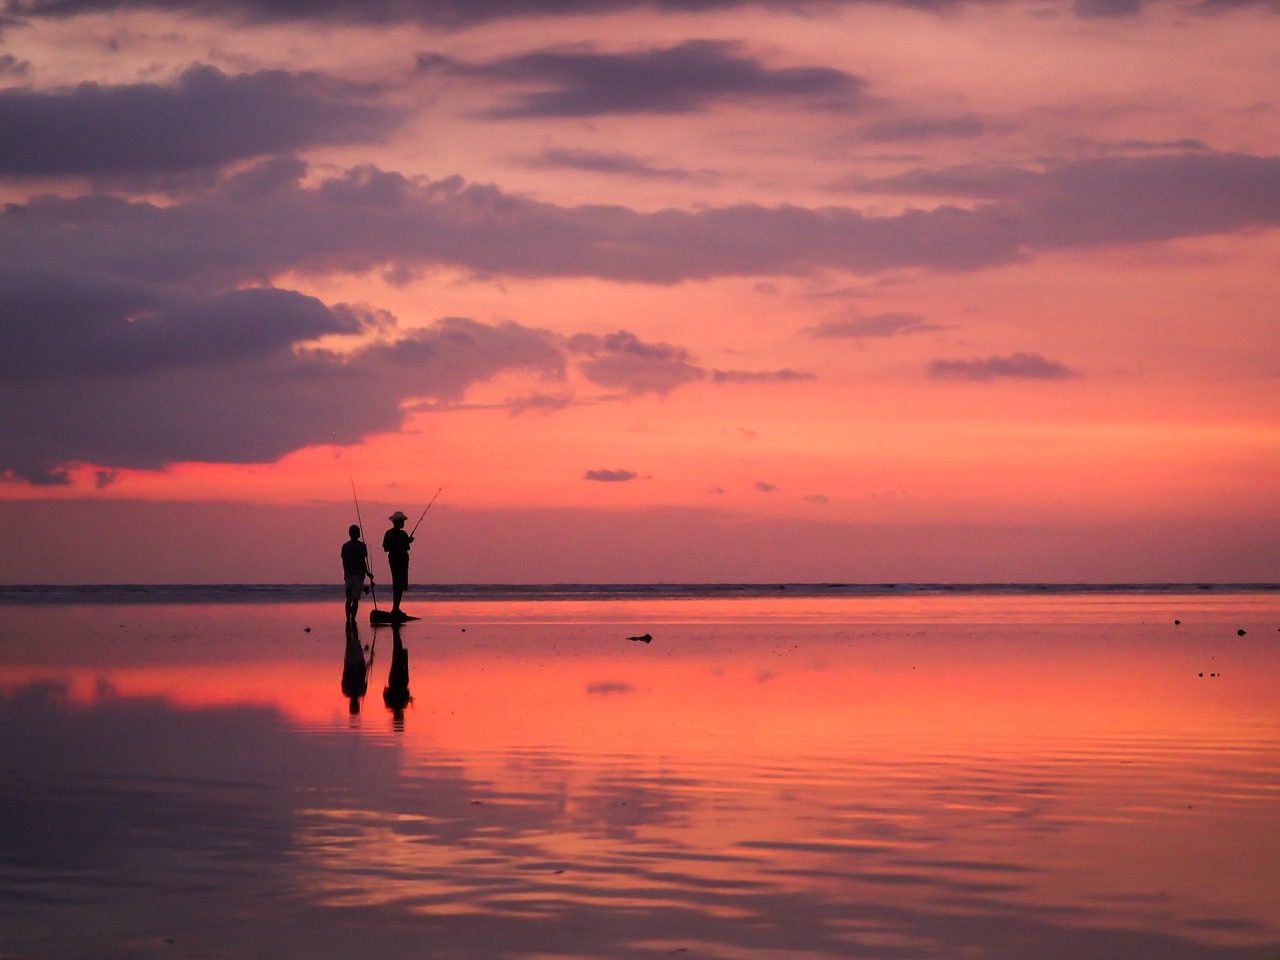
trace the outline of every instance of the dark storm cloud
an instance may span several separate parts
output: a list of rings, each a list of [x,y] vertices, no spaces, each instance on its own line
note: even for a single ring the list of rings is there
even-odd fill
[[[742,55],[736,43],[693,39],[672,47],[621,53],[602,53],[583,47],[539,51],[479,64],[465,63],[433,54],[419,55],[419,71],[478,79],[489,85],[535,86],[539,89],[516,93],[507,104],[485,112],[492,118],[537,117],[586,117],[616,114],[670,114],[697,111],[725,100],[792,100],[820,107],[855,107],[865,83],[853,74],[826,67],[769,68],[756,58]]]
[[[1074,371],[1058,361],[1049,360],[1037,353],[1018,352],[1007,356],[996,356],[966,360],[936,360],[931,362],[928,369],[930,376],[935,378],[980,381],[996,379],[1066,379],[1076,377]]]
[[[635,394],[651,392],[664,396],[680,385],[705,378],[706,371],[690,362],[688,350],[665,343],[646,343],[626,330],[607,335],[579,334],[568,339],[568,347],[571,352],[588,356],[579,365],[582,372],[588,379],[601,385]]]
[[[289,452],[318,443],[350,444],[370,434],[397,429],[404,422],[407,402],[417,398],[456,400],[473,384],[514,368],[554,378],[563,374],[564,359],[549,334],[512,324],[490,326],[458,318],[344,355],[297,346],[323,331],[348,331],[352,322],[341,309],[328,311],[314,300],[286,291],[241,291],[183,304],[184,311],[149,316],[142,332],[111,314],[104,321],[77,321],[94,336],[105,359],[96,365],[75,353],[76,377],[64,369],[57,344],[40,355],[21,315],[0,315],[0,330],[7,340],[24,337],[36,368],[19,376],[8,370],[0,381],[0,471],[38,483],[66,482],[66,465],[89,462],[111,468],[154,468],[181,461],[250,463],[272,461]],[[221,343],[205,319],[225,314],[230,329]],[[242,333],[252,323],[272,330],[255,337]],[[202,349],[218,354],[215,361],[202,361],[197,355]]]
[[[584,472],[583,479],[598,482],[627,482],[638,478],[639,474],[634,471],[623,469],[591,469]]]
[[[549,149],[536,156],[528,158],[524,161],[528,167],[538,169],[566,169],[639,178],[684,181],[712,175],[710,171],[690,171],[679,168],[662,167],[638,157],[622,154],[582,150]]]
[[[950,327],[928,322],[924,317],[915,314],[891,312],[869,316],[829,321],[801,328],[800,332],[809,337],[818,339],[831,338],[847,338],[854,339],[895,337],[946,330]]]
[[[773,382],[790,382],[816,379],[812,372],[799,371],[787,368],[770,371],[722,370],[717,369],[712,371],[711,376],[712,381],[716,383],[750,383]]]
[[[67,91],[47,92],[14,89],[0,92],[0,176],[109,175],[167,172],[208,168],[243,159],[297,149],[314,144],[359,142],[379,138],[399,120],[400,113],[366,101],[365,90],[317,75],[269,71],[230,76],[211,66],[189,67],[172,85],[144,84],[114,86],[85,83]]]

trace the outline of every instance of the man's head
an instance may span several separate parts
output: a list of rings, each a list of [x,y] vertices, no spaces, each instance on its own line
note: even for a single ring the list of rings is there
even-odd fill
[[[360,539],[360,526],[353,524],[349,528],[349,539],[356,540]]]

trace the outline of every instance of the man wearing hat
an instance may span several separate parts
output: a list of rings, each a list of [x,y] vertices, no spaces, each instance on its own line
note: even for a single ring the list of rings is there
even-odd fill
[[[408,518],[402,511],[398,510],[389,517],[393,525],[384,535],[382,545],[387,554],[392,579],[393,597],[392,616],[404,617],[400,607],[402,595],[408,584],[409,549],[414,538],[404,531],[404,526]]]

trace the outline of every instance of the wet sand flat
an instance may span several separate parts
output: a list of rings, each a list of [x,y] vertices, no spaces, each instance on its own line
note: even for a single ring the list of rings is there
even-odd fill
[[[395,710],[384,701],[395,639],[390,628],[361,626],[356,649],[372,661],[357,712],[343,686],[347,643],[337,602],[10,604],[0,614],[0,955],[19,957],[340,957],[389,953],[420,957],[1005,958],[1275,960],[1280,940],[1280,595],[1266,594],[791,597],[421,601],[398,637],[408,656],[410,705]]]

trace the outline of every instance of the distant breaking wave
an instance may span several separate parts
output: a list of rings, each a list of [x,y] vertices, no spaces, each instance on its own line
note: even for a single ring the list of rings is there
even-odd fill
[[[599,584],[453,584],[410,587],[405,596],[417,601],[614,601],[666,599],[761,598],[775,596],[824,598],[941,595],[1009,596],[1060,595],[1169,595],[1280,592],[1279,583],[897,583],[868,584],[829,582],[823,583]],[[100,604],[281,603],[339,599],[342,595],[342,584],[188,584],[184,585],[42,585],[0,586],[0,604]]]

